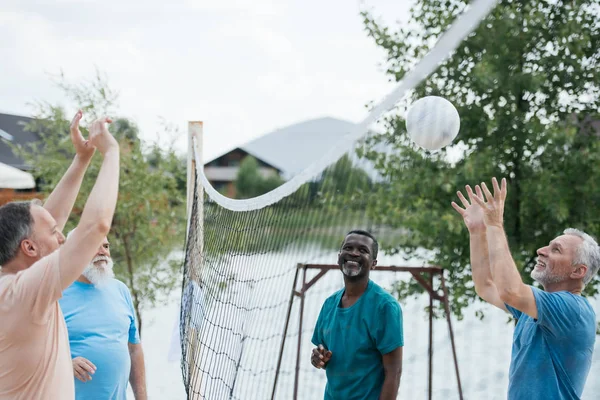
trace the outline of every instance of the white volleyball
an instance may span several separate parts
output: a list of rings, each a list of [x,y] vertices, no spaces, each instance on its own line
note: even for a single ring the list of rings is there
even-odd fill
[[[406,123],[407,132],[412,141],[418,145],[428,150],[438,150],[450,144],[457,137],[460,127],[460,118],[458,112],[451,102],[442,97],[434,96],[428,96],[420,99],[413,103],[407,114]]]

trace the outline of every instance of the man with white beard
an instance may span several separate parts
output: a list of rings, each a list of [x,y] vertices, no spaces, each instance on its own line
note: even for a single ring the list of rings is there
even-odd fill
[[[555,400],[580,399],[591,365],[596,333],[596,315],[589,302],[581,294],[584,288],[594,277],[600,267],[600,249],[596,241],[584,232],[574,229],[567,229],[547,245],[537,250],[537,263],[531,273],[531,277],[542,285],[544,290],[524,284],[511,254],[503,225],[503,214],[506,195],[506,179],[502,180],[501,187],[494,177],[493,181],[494,193],[490,192],[484,183],[473,192],[470,186],[465,186],[469,200],[461,192],[457,193],[464,208],[453,202],[452,206],[463,218],[470,235],[470,252],[472,275],[476,292],[485,301],[511,314],[518,320],[514,332],[509,379],[508,400]]]
[[[136,400],[147,400],[145,376],[144,356],[137,328],[134,308],[129,290],[125,284],[114,278],[113,263],[110,253],[110,245],[106,237],[93,260],[85,269],[81,276],[69,287],[64,292],[59,302],[64,315],[68,331],[75,382],[75,394],[77,400],[125,400],[129,380]]]

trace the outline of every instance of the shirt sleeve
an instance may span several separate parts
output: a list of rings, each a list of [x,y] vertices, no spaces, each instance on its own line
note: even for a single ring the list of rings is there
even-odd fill
[[[377,326],[375,330],[375,343],[377,348],[381,354],[386,354],[404,345],[403,330],[403,319],[401,307],[397,301],[388,301],[381,305],[378,313]]]
[[[519,319],[522,315],[523,313],[515,308],[505,303],[504,304],[505,306],[509,312],[514,318]]]
[[[60,270],[58,265],[59,255],[59,251],[56,251],[51,254],[41,259],[35,263],[29,268],[18,273],[13,283],[13,291],[15,300],[15,305],[27,311],[31,316],[34,323],[42,324],[46,322],[52,308],[62,296],[62,289],[60,279]]]
[[[323,311],[325,307],[326,303],[322,305],[322,307],[320,312],[316,323],[311,341],[315,346],[317,346],[323,343],[322,330],[321,330]]]
[[[139,333],[137,327],[137,321],[135,315],[135,311],[133,303],[129,289],[124,285],[124,289],[126,300],[128,304],[130,311],[130,320],[129,337],[128,342],[132,344],[139,344],[140,340]]]
[[[538,315],[536,322],[557,337],[563,337],[570,336],[573,329],[573,325],[579,318],[581,310],[579,303],[572,293],[562,292],[549,293],[534,287],[531,287],[535,298]]]

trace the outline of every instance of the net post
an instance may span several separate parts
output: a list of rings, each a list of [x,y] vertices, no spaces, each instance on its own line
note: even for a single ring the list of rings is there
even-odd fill
[[[297,400],[298,396],[299,381],[300,365],[301,347],[302,341],[302,332],[304,305],[305,301],[306,279],[307,268],[305,264],[302,267],[302,285],[300,293],[300,301],[299,324],[298,333],[297,354],[295,376],[294,388],[294,392],[293,399]]]
[[[203,202],[204,190],[201,184],[199,184],[197,171],[198,167],[203,168],[202,152],[203,150],[203,121],[188,121],[188,153],[187,176],[187,202],[188,232],[189,230],[189,224],[194,198],[194,186],[198,193],[198,203],[197,207],[199,228],[196,236],[201,256],[203,251]],[[195,275],[193,278],[197,278]]]
[[[429,295],[429,332],[428,363],[428,399],[432,400],[433,380],[433,294],[430,290]],[[433,273],[430,273],[429,280],[429,286],[433,289]]]
[[[296,288],[300,267],[301,269],[302,264],[298,264],[295,274],[289,301],[283,333],[278,359],[273,387],[272,393],[271,400],[275,399],[276,390],[283,357],[283,355],[291,314],[294,298],[296,295]]]
[[[198,193],[197,200],[197,222],[196,243],[198,250],[198,260],[197,267],[200,268],[203,264],[203,187],[198,181],[198,168],[203,168],[202,154],[203,132],[203,121],[188,121],[188,128],[187,198],[187,239],[189,239],[189,232],[194,199],[194,190]],[[189,365],[188,374],[190,386],[190,391],[187,398],[193,400],[201,399],[201,374],[197,367],[200,360],[198,342],[200,338],[196,328],[193,324],[190,328]],[[193,282],[187,284],[199,284],[199,271],[195,268],[191,268],[189,277]]]
[[[454,337],[452,325],[447,287],[446,288],[444,274],[442,269],[441,273],[441,284],[444,296],[443,297],[443,302],[445,310],[447,320],[453,355],[455,370],[459,395],[459,399],[463,400],[463,396],[462,387],[459,370],[457,357]]]

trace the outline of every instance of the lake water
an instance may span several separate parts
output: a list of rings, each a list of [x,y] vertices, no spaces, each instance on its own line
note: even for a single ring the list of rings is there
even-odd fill
[[[463,321],[452,320],[453,324],[463,391],[465,399],[484,400],[506,399],[513,326],[507,322],[508,316],[501,311],[482,303],[467,307]],[[143,343],[146,359],[149,399],[166,400],[182,400],[186,398],[179,362],[168,362],[168,356],[174,324],[179,310],[178,290],[167,305],[143,312],[145,321]],[[423,296],[402,302],[405,338],[403,372],[399,398],[415,400],[426,399],[427,389],[428,320],[424,308],[428,303],[428,298]],[[459,399],[446,320],[435,320],[434,325],[434,353],[433,398],[442,400]],[[312,347],[309,334],[304,334],[301,363],[300,394],[302,399],[321,399],[325,383],[325,372],[310,367],[309,356]],[[342,285],[341,273],[332,270],[315,286],[310,308],[305,311],[304,324],[309,332],[314,324],[322,300]],[[293,371],[295,359],[295,337],[284,353],[284,367],[277,393],[277,399],[292,399]],[[600,392],[600,344],[597,340],[592,366],[583,398],[587,400],[597,399]],[[379,273],[372,276],[373,280],[387,288],[394,279],[407,279],[405,274],[393,273]],[[408,263],[401,258],[380,256],[379,265],[418,265],[418,263]],[[270,392],[270,388],[261,387],[260,379],[252,383],[258,385],[249,398],[270,398],[259,393]],[[264,257],[276,258],[284,255],[246,257],[245,265],[264,264]],[[313,262],[335,262],[335,252],[314,258]],[[600,299],[590,299],[597,314],[600,315]],[[270,297],[262,289],[256,288],[256,298]],[[476,310],[483,310],[486,318],[479,320],[475,315]],[[282,325],[278,320],[273,329],[280,332]],[[297,329],[296,323],[292,323],[290,329]],[[270,260],[276,265],[278,260]]]

